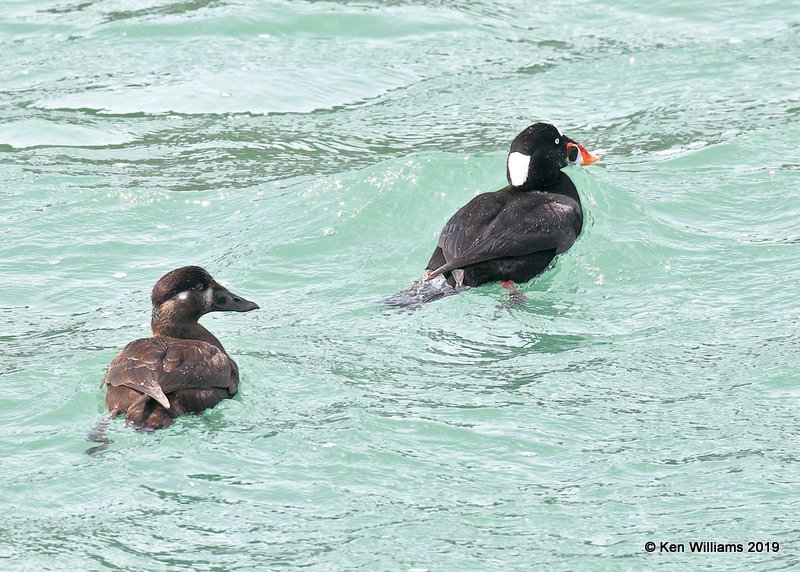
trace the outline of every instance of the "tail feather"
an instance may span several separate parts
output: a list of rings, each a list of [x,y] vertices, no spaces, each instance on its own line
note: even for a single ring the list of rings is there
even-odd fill
[[[131,424],[136,428],[140,430],[151,430],[163,428],[169,426],[173,422],[175,414],[169,409],[164,408],[160,402],[148,395],[144,394],[129,406],[126,412],[127,422]]]

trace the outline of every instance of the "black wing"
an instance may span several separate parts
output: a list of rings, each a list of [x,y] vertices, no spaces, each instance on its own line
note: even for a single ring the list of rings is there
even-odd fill
[[[516,192],[498,191],[477,196],[454,215],[445,226],[438,242],[446,263],[431,269],[429,277],[433,278],[443,273],[493,259],[523,256],[546,250],[554,250],[558,253],[565,251],[574,243],[582,224],[582,212],[579,204],[571,198],[558,194],[535,192],[520,193]]]
[[[184,389],[226,388],[232,395],[237,389],[237,376],[233,375],[231,361],[225,353],[215,346],[198,340],[167,340],[155,338],[146,338],[129,343],[112,362],[105,377],[105,383],[114,386],[125,386],[151,397],[167,408],[171,407],[166,395]]]

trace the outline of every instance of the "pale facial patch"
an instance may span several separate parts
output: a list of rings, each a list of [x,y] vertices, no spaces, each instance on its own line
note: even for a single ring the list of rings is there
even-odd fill
[[[202,295],[206,303],[210,306],[212,302],[213,298],[213,289],[210,287],[202,292]],[[177,294],[177,299],[181,301],[186,301],[191,295],[191,291],[184,291]]]
[[[522,153],[516,152],[511,152],[508,157],[508,170],[512,186],[521,186],[527,181],[529,168],[531,157]]]

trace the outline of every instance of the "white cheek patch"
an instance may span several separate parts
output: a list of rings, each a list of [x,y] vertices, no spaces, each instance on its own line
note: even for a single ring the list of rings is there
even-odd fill
[[[189,296],[189,292],[188,291],[184,291],[180,293],[179,293],[177,297],[178,299],[183,301],[187,300]]]
[[[508,157],[508,170],[512,186],[521,186],[527,181],[529,168],[531,157],[527,155],[517,152],[511,152]]]
[[[212,306],[213,294],[213,289],[210,287],[204,291],[204,296],[206,300],[208,306]]]

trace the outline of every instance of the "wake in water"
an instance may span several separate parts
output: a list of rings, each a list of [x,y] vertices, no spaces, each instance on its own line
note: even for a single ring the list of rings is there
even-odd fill
[[[402,291],[384,298],[380,301],[385,305],[403,311],[414,311],[420,308],[425,304],[431,302],[469,290],[470,286],[460,286],[454,287],[448,284],[443,277],[430,281],[423,277],[413,281],[410,286]],[[499,284],[509,292],[509,298],[497,305],[492,319],[498,319],[503,311],[509,311],[523,305],[529,301],[528,297],[517,290],[516,285],[510,281],[504,281]]]
[[[499,284],[509,292],[509,298],[497,305],[493,316],[493,320],[497,320],[503,311],[510,311],[523,305],[530,300],[525,294],[518,291],[516,285],[510,281],[503,281]]]
[[[87,436],[87,440],[99,444],[85,450],[85,454],[89,455],[93,455],[106,449],[112,441],[107,435],[108,430],[112,417],[111,413],[103,416],[97,424],[92,432]]]
[[[426,280],[424,277],[413,281],[411,285],[402,291],[384,298],[381,302],[385,305],[391,307],[404,311],[413,311],[418,309],[424,304],[437,300],[468,290],[468,286],[453,287],[449,285],[443,277],[432,281]]]

